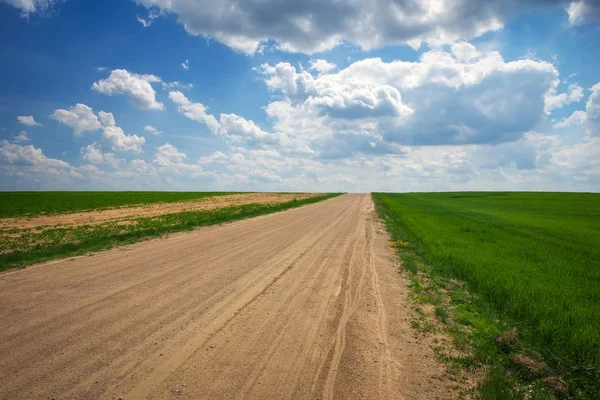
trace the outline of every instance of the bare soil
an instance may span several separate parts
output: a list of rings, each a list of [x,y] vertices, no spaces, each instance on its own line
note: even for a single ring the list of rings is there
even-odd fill
[[[0,275],[0,399],[9,399],[216,399],[246,398],[251,399],[448,399],[457,397],[428,344],[418,339],[409,324],[413,315],[406,282],[398,272],[398,261],[368,195],[347,195],[280,213],[139,243],[88,256],[48,263]]]
[[[202,198],[194,201],[149,204],[140,206],[114,208],[103,210],[26,218],[6,218],[0,219],[0,227],[4,229],[17,228],[21,229],[26,228],[32,229],[38,227],[50,228],[60,226],[94,225],[109,222],[130,220],[141,217],[147,217],[189,211],[211,210],[221,208],[255,203],[270,204],[286,202],[296,199],[300,200],[321,195],[317,193],[303,193],[299,194],[275,193],[246,193]]]

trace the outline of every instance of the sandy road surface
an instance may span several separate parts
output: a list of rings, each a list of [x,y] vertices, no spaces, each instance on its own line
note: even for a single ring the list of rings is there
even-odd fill
[[[0,399],[155,399],[206,399],[249,398],[258,399],[453,398],[442,378],[443,368],[435,362],[429,346],[415,339],[409,325],[410,308],[402,278],[397,274],[393,255],[368,195],[344,195],[327,201],[276,214],[145,242],[85,257],[46,264],[0,275]]]

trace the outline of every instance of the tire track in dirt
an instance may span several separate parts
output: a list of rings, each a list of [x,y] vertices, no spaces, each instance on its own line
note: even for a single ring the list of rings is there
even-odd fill
[[[280,398],[314,399],[319,398],[455,398],[443,378],[443,367],[436,363],[427,344],[418,342],[410,329],[410,305],[405,284],[397,272],[395,257],[368,195],[347,195],[281,213],[170,236],[71,260],[63,260],[0,275],[0,399],[113,399],[121,396],[125,399]]]

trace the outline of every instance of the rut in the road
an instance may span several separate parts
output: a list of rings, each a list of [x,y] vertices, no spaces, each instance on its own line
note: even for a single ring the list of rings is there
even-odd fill
[[[0,275],[0,382],[0,398],[21,399],[50,398],[109,399],[122,396],[126,399],[203,398],[344,398],[454,398],[442,378],[443,368],[435,362],[432,351],[414,338],[409,326],[410,310],[405,284],[397,273],[396,257],[387,245],[387,237],[375,215],[369,195],[345,195],[324,202],[281,213],[138,244],[71,261],[67,260]]]

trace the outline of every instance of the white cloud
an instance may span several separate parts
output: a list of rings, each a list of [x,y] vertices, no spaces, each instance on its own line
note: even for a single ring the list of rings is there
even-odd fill
[[[545,96],[555,85],[559,73],[552,64],[528,59],[506,62],[498,52],[479,52],[472,45],[461,43],[448,51],[434,50],[424,53],[418,62],[384,62],[380,59],[363,59],[338,72],[320,75],[315,78],[305,71],[298,71],[288,63],[262,66],[259,70],[264,76],[267,87],[274,92],[283,95],[283,99],[272,102],[264,109],[274,122],[274,129],[289,136],[307,142],[311,148],[320,148],[322,157],[344,157],[355,152],[374,153],[401,153],[405,150],[398,145],[449,145],[495,143],[514,141],[536,126],[539,120],[544,117]],[[566,100],[579,97],[574,86]]]
[[[159,147],[158,148],[153,163],[164,173],[179,175],[185,175],[193,177],[197,177],[203,175],[203,170],[201,166],[197,164],[188,164],[184,161],[188,158],[185,153],[181,152],[174,146],[168,143]]]
[[[165,109],[162,103],[156,101],[156,93],[151,84],[161,82],[159,77],[152,75],[141,75],[129,72],[123,69],[117,69],[112,71],[109,77],[92,84],[92,89],[100,93],[111,96],[117,94],[126,94],[132,97],[135,103],[142,108],[152,110],[163,110]]]
[[[207,157],[201,157],[198,162],[200,164],[205,164],[222,163],[226,162],[229,158],[224,153],[220,151],[215,151],[211,156]]]
[[[30,139],[26,131],[22,131],[16,136],[14,136],[13,140],[16,142],[21,142],[30,141]]]
[[[587,121],[587,114],[585,111],[577,110],[572,115],[553,125],[553,128],[558,129],[575,126],[582,125]]]
[[[145,138],[138,136],[134,134],[130,135],[125,134],[122,128],[116,126],[113,114],[100,111],[98,115],[103,128],[102,136],[110,145],[113,151],[129,152],[138,153],[142,152],[142,147],[145,142]]]
[[[72,128],[75,136],[80,136],[86,132],[91,132],[99,130],[101,126],[100,122],[90,107],[84,104],[79,103],[72,107],[68,110],[58,109],[51,115],[51,118],[64,124]]]
[[[316,71],[320,74],[327,73],[335,69],[336,68],[336,64],[328,62],[327,60],[319,59],[315,60],[311,60],[310,63],[311,64],[310,69]]]
[[[175,89],[188,90],[193,88],[193,84],[191,83],[182,83],[178,81],[175,81],[171,82],[162,82],[163,89],[166,90],[171,90]]]
[[[113,168],[118,168],[119,166],[120,160],[117,159],[113,153],[103,153],[100,147],[97,143],[93,143],[80,149],[80,153],[83,159],[93,164],[105,164]]]
[[[160,146],[157,151],[154,161],[155,164],[161,166],[169,166],[175,164],[183,163],[187,157],[186,153],[179,152],[176,147],[172,145],[167,143],[167,144]]]
[[[275,135],[267,133],[252,121],[247,120],[242,117],[235,114],[221,114],[219,120],[220,130],[222,134],[226,136],[234,142],[237,142],[251,144],[270,143],[274,144],[279,142]]]
[[[178,107],[178,111],[189,119],[206,124],[213,134],[218,132],[219,124],[213,116],[207,113],[207,107],[200,103],[192,103],[181,91],[169,91],[169,97]]]
[[[491,31],[497,31],[513,18],[522,13],[568,5],[568,0],[434,0],[430,1],[392,0],[341,1],[335,0],[310,1],[286,0],[271,1],[259,0],[235,0],[224,2],[215,2],[211,0],[136,0],[137,3],[151,9],[157,8],[166,13],[175,14],[188,33],[216,40],[236,50],[250,54],[260,51],[268,40],[274,40],[279,48],[285,51],[311,53],[326,51],[344,42],[349,42],[364,49],[371,49],[388,45],[407,44],[416,48],[425,42],[433,46],[452,43],[460,39],[470,39]],[[572,23],[580,23],[586,18],[597,17],[600,9],[594,0],[574,1],[568,9],[569,17]]]
[[[558,81],[557,81],[555,86],[550,89],[545,98],[545,110],[548,115],[555,109],[562,107],[567,104],[575,102],[579,102],[584,96],[584,92],[583,88],[576,84],[570,84],[568,88],[568,92],[558,94],[556,88]]]
[[[20,9],[22,13],[21,15],[25,18],[29,17],[32,14],[39,13],[43,13],[55,4],[57,0],[0,0],[0,3],[5,3],[11,5],[16,8]]]
[[[144,28],[151,26],[155,19],[158,18],[159,14],[156,10],[150,9],[146,18],[140,17],[138,14],[137,18],[138,22],[142,24]]]
[[[35,126],[40,126],[41,124],[35,121],[34,117],[32,116],[17,116],[17,119],[21,124],[32,127]]]
[[[600,18],[600,5],[598,2],[591,0],[581,0],[577,1],[571,2],[567,10],[569,17],[569,22],[574,25],[582,24]]]
[[[43,167],[55,169],[69,168],[69,164],[63,161],[46,157],[40,148],[36,148],[32,145],[23,146],[18,144],[12,144],[5,140],[1,142],[0,151],[0,163],[3,164]]]
[[[164,132],[156,128],[149,125],[147,125],[144,127],[144,131],[151,133],[151,134],[157,136],[155,135],[159,135]]]
[[[553,128],[557,129],[561,129],[570,127],[583,126],[587,128],[586,132],[590,136],[600,136],[600,81],[590,89],[592,93],[589,97],[586,103],[585,111],[579,110],[575,111],[572,115],[553,125]]]
[[[589,133],[592,136],[600,136],[600,82],[591,88],[592,93],[589,98],[586,104],[586,108],[587,118]]]
[[[184,70],[187,71],[190,69],[189,64],[189,60],[186,59],[181,65]]]

